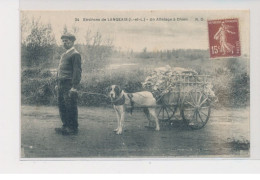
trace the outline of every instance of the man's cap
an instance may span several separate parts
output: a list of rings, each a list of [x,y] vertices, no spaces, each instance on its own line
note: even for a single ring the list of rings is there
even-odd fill
[[[69,33],[66,33],[62,35],[61,38],[61,39],[65,39],[66,38],[72,41],[75,41],[76,39],[76,38],[73,34]]]

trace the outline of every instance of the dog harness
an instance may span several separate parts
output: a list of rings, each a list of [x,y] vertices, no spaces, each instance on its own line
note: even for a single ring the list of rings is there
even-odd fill
[[[118,98],[114,101],[112,101],[112,104],[116,106],[120,105],[124,105],[125,103],[125,97],[123,93],[120,93],[122,94],[118,97],[120,98]]]
[[[130,104],[131,106],[130,110],[131,116],[134,108],[134,101],[132,100],[133,96],[133,94],[129,93],[127,95],[130,101]]]
[[[122,92],[121,95],[118,97],[120,98],[118,98],[114,101],[112,101],[112,104],[116,106],[123,105],[125,104],[125,96]],[[133,94],[131,93],[127,93],[128,99],[129,97],[131,107],[130,110],[131,116],[134,108],[134,101],[132,100],[133,96]]]

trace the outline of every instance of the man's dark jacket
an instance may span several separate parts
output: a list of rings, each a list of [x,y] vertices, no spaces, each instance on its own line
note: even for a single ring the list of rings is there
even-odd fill
[[[81,64],[81,57],[79,53],[73,48],[68,52],[63,54],[62,54],[59,65],[58,70],[58,80],[68,80],[68,79],[72,80],[72,87],[77,89],[81,79],[81,71],[82,73]]]

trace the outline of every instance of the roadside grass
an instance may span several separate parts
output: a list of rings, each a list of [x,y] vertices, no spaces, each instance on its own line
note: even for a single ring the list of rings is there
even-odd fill
[[[250,142],[249,140],[244,138],[245,137],[235,137],[231,138],[228,138],[227,140],[228,144],[232,147],[232,149],[236,151],[241,150],[249,150],[250,148]]]

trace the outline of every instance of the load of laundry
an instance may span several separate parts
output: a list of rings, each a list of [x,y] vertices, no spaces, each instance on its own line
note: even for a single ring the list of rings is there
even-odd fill
[[[151,92],[152,92],[156,99],[160,98],[163,95],[167,93],[184,91],[186,92],[190,91],[194,88],[194,84],[197,82],[203,82],[203,77],[197,76],[198,74],[195,70],[178,67],[172,67],[168,65],[164,67],[155,68],[155,69],[150,73],[142,84],[143,88]],[[210,81],[203,85],[203,92],[208,95],[209,98],[213,100],[217,99],[213,90],[212,91],[213,86]],[[193,80],[194,83],[190,82],[191,83],[187,83],[185,79],[182,77],[186,76],[184,77],[190,77],[189,80]],[[201,86],[196,86],[196,88],[202,88],[202,84]],[[180,88],[180,83],[182,83],[182,85],[180,90]]]

